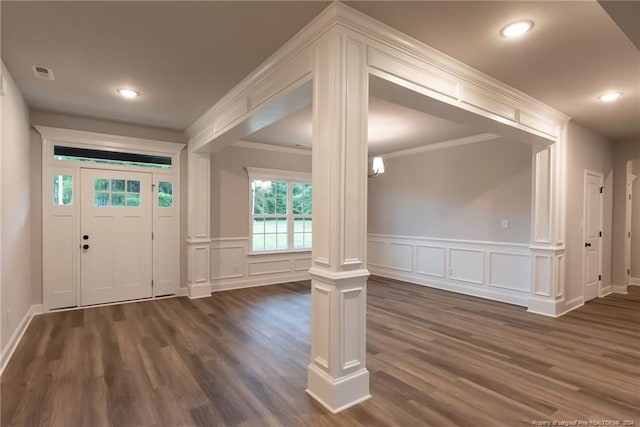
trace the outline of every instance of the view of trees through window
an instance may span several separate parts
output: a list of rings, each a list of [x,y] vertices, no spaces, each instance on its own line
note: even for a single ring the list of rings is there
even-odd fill
[[[255,180],[251,181],[253,229],[252,244],[253,251],[266,251],[311,248],[312,240],[312,195],[311,184],[288,181]]]
[[[158,183],[158,207],[173,207],[172,182],[166,182],[162,181]]]
[[[59,206],[65,206],[73,204],[73,177],[69,175],[55,175],[53,178],[53,204]]]
[[[94,182],[94,191],[95,189],[94,204],[95,207],[140,207],[141,200],[140,197],[140,180],[135,180],[96,178]]]

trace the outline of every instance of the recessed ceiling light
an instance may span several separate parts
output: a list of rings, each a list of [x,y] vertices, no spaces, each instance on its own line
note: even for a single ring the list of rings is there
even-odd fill
[[[531,30],[534,26],[534,22],[529,20],[523,20],[521,21],[517,21],[507,25],[501,29],[500,33],[503,37],[510,38],[514,38],[519,37]]]
[[[120,88],[122,89],[117,89],[117,92],[122,96],[126,98],[133,98],[137,97],[141,94],[140,93],[132,89],[126,88]]]
[[[603,102],[611,102],[616,100],[622,96],[622,92],[610,92],[599,96],[598,99],[599,100]]]

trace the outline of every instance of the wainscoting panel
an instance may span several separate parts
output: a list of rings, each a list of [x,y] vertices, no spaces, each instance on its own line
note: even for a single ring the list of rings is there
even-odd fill
[[[531,263],[530,256],[518,254],[499,252],[489,252],[489,285],[495,287],[525,292],[530,292],[531,286]]]
[[[409,272],[413,272],[413,246],[409,244],[389,243],[388,248],[389,260],[388,265],[390,269],[395,270]]]
[[[416,253],[416,273],[443,278],[445,277],[446,257],[446,250],[444,247],[430,246],[417,244],[415,247]]]
[[[477,284],[483,284],[484,272],[484,259],[485,251],[473,249],[449,248],[449,262],[448,266],[449,272],[449,278],[454,280]]]
[[[296,281],[310,279],[307,272],[311,264],[311,252],[302,252],[249,254],[249,238],[245,237],[236,238],[213,238],[211,245],[211,283],[213,292],[218,291],[282,283],[290,281]]]
[[[451,291],[519,305],[527,307],[531,288],[531,256],[528,244],[477,241],[369,234],[368,238],[369,258],[368,269],[372,274]]]
[[[386,268],[388,260],[387,259],[387,243],[384,241],[379,241],[373,240],[369,237],[367,248],[368,265]]]

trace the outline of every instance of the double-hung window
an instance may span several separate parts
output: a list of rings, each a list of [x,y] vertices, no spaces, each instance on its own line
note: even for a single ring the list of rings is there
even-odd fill
[[[292,250],[310,250],[312,245],[312,197],[311,174],[306,173],[254,168],[247,168],[250,182],[250,222],[251,252],[287,251]]]

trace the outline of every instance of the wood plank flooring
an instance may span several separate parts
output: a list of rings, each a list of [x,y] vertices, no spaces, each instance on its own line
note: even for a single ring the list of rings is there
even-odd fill
[[[632,287],[629,295],[613,295],[592,302],[558,319],[529,314],[522,308],[376,277],[369,279],[367,352],[373,398],[334,417],[305,393],[310,333],[310,295],[308,282],[222,292],[205,299],[176,298],[48,314],[35,317],[1,379],[1,426],[309,426],[505,426],[532,425],[532,420],[631,420],[640,426],[640,287]]]

